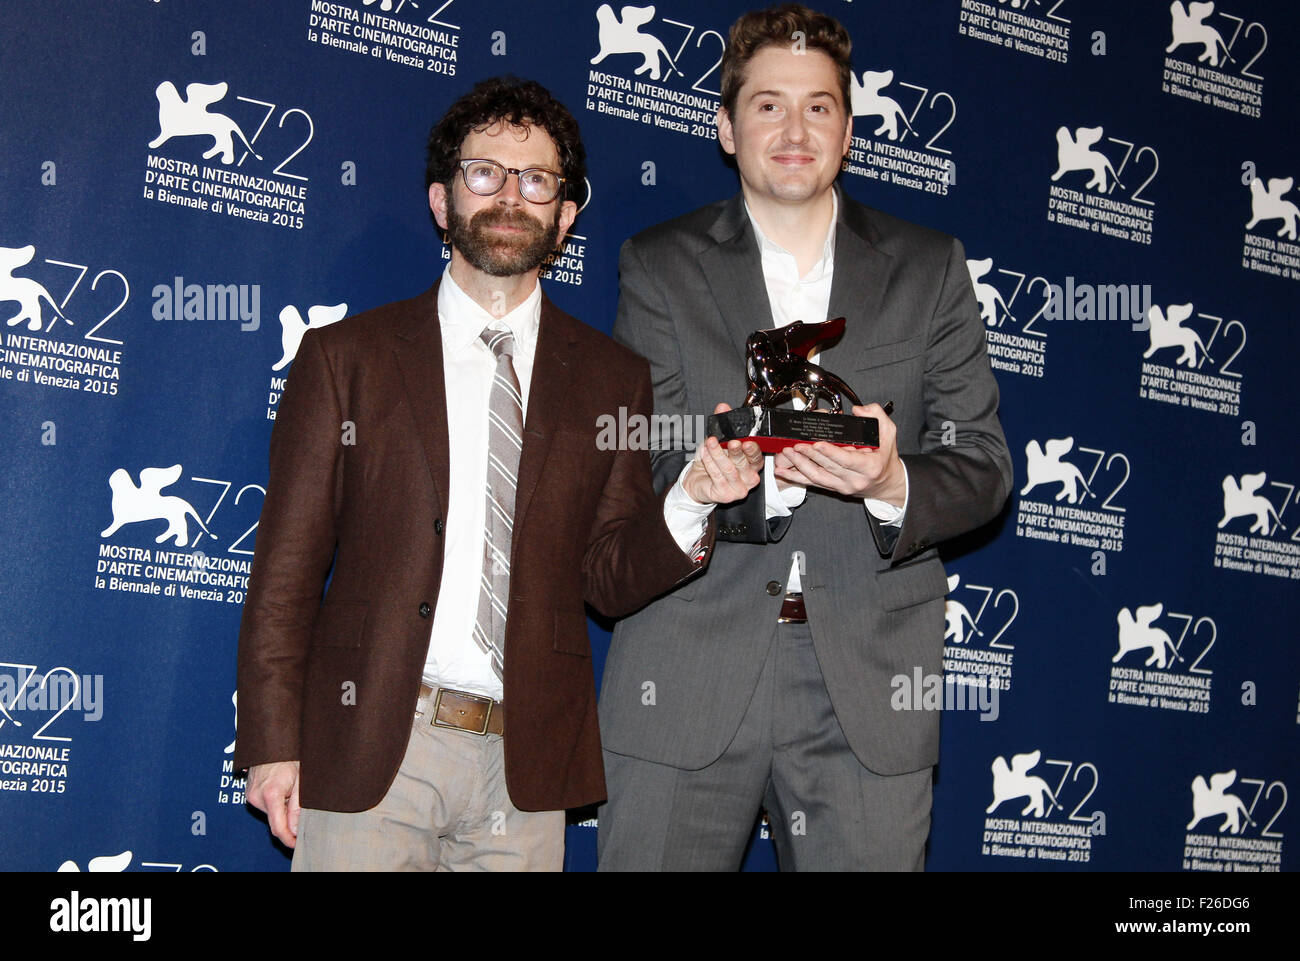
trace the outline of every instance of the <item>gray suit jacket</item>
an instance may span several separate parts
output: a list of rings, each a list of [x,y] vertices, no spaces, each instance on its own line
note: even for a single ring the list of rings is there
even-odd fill
[[[909,503],[901,529],[878,526],[860,501],[813,489],[789,519],[766,521],[762,484],[740,503],[718,511],[718,539],[708,572],[617,624],[604,675],[600,709],[602,740],[608,751],[698,770],[720,756],[739,727],[770,644],[794,550],[807,559],[802,585],[816,652],[838,720],[853,751],[865,766],[880,775],[910,772],[937,763],[939,716],[936,711],[894,711],[889,704],[895,675],[940,674],[946,577],[934,545],[985,523],[999,513],[1012,485],[1011,461],[997,416],[998,392],[986,355],[984,331],[959,241],[859,205],[841,194],[828,316],[849,319],[841,342],[822,350],[819,362],[847,380],[864,402],[894,400],[899,450],[909,476]],[[620,255],[620,303],[613,336],[650,360],[657,414],[707,414],[719,400],[736,405],[745,394],[744,347],[749,332],[773,326],[756,239],[739,194],[645,231],[625,243]],[[675,480],[690,452],[659,452],[654,459],[657,488]]]

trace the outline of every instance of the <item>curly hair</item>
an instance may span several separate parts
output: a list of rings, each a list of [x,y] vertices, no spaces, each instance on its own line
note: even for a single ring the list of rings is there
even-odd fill
[[[461,145],[471,132],[481,132],[500,120],[513,125],[537,126],[546,131],[556,145],[566,189],[560,197],[572,199],[582,188],[586,174],[585,152],[577,122],[569,110],[537,82],[509,76],[484,79],[452,104],[430,132],[428,140],[425,191],[434,183],[450,184],[457,173]]]
[[[756,53],[765,47],[792,45],[796,31],[803,35],[803,48],[820,50],[831,58],[836,68],[843,106],[847,112],[850,108],[851,40],[846,29],[836,19],[796,3],[787,3],[763,10],[751,11],[743,15],[732,25],[721,68],[721,104],[729,115],[733,115],[737,99],[745,80],[745,68]]]

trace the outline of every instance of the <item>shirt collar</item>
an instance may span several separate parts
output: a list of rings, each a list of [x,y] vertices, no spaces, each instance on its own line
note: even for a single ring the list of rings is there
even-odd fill
[[[487,327],[510,330],[515,339],[516,353],[531,352],[535,346],[539,330],[542,291],[540,283],[536,283],[528,297],[510,312],[499,318],[486,311],[455,282],[448,265],[444,271],[438,293],[438,316],[445,350],[449,353],[461,352],[471,347]]]
[[[822,257],[812,267],[802,280],[814,281],[833,266],[836,229],[838,221],[838,190],[832,188],[832,214],[823,247]],[[782,255],[793,259],[793,254],[766,236],[755,218],[746,201],[741,199],[758,241],[761,253]]]

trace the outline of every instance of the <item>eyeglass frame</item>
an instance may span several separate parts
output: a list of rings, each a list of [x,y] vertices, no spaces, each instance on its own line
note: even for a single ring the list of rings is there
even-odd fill
[[[505,187],[511,173],[522,182],[521,175],[533,171],[543,171],[556,177],[558,181],[555,195],[547,201],[537,201],[527,196],[520,186],[519,194],[525,200],[536,205],[543,206],[559,200],[563,192],[567,179],[549,168],[537,166],[522,169],[509,167],[489,158],[470,158],[457,161],[462,174],[462,180],[468,191],[476,196],[491,197],[501,192]],[[488,163],[506,172],[500,187],[490,193],[480,193],[472,188],[468,182],[467,166],[476,163]]]

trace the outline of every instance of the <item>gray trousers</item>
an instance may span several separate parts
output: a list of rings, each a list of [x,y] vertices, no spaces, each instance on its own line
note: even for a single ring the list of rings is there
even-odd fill
[[[609,801],[599,810],[599,870],[668,871],[737,871],[761,807],[767,811],[780,869],[922,871],[930,822],[932,767],[904,775],[880,776],[866,769],[851,751],[834,714],[806,624],[778,625],[750,704],[732,743],[718,760],[699,770],[687,770],[604,751]]]

